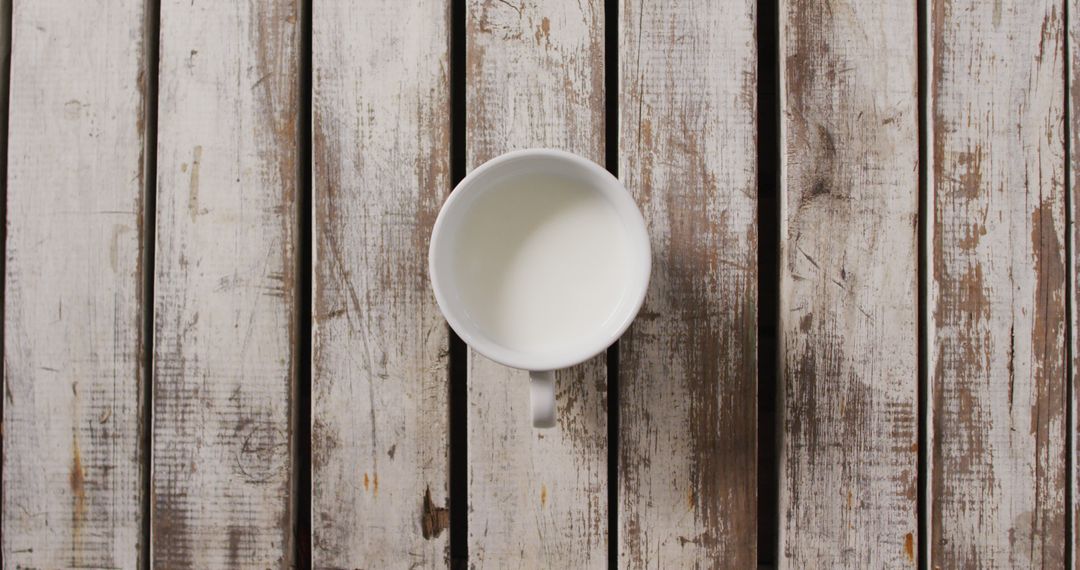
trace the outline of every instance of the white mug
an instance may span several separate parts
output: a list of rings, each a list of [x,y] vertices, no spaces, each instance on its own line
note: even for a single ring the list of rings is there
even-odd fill
[[[452,329],[475,350],[499,364],[529,371],[533,427],[555,426],[555,370],[578,364],[604,351],[623,334],[639,311],[647,290],[651,267],[650,245],[645,223],[631,196],[616,178],[592,161],[558,150],[536,149],[511,152],[488,161],[465,177],[446,200],[435,222],[430,242],[429,271],[437,303]]]

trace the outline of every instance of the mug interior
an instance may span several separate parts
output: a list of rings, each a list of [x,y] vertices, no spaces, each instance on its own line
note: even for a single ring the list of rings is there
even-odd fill
[[[568,153],[544,150],[512,153],[495,159],[478,168],[460,183],[440,211],[431,239],[430,270],[437,301],[452,328],[473,348],[504,365],[531,370],[549,370],[576,364],[606,349],[623,333],[639,309],[647,287],[650,261],[649,245],[644,223],[633,201],[621,183],[596,164]]]

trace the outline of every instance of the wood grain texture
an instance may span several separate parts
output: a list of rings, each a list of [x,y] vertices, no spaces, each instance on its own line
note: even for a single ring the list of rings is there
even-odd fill
[[[1021,3],[935,0],[931,15],[931,181],[934,204],[931,299],[933,337],[930,348],[933,394],[932,563],[942,567],[1017,568],[1060,568],[1064,560],[1065,424],[1064,131],[1063,6],[1051,0]]]
[[[752,568],[756,566],[757,272],[757,86],[754,2],[703,3],[689,0],[657,5],[637,0],[624,0],[620,7],[619,174],[642,208],[653,244],[653,272],[643,311],[620,343],[619,568]]]
[[[141,299],[143,286],[142,245],[145,66],[144,10],[141,0],[83,2],[18,2],[14,12],[14,47],[10,119],[4,361],[3,563],[9,568],[138,567],[140,543],[142,381],[144,376]]]
[[[237,568],[290,568],[293,548],[291,407],[295,366],[297,216],[300,14],[299,0],[254,1],[245,3],[163,0],[161,8],[160,80],[154,354],[152,552],[154,567]]]
[[[469,552],[471,567],[607,568],[607,451],[606,368],[604,355],[557,374],[558,428],[538,431],[530,427],[528,375],[496,364],[470,350],[468,368]],[[467,6],[467,135],[467,161],[470,169],[506,151],[534,147],[552,147],[573,152],[600,163],[604,155],[604,110],[603,1],[471,0]]]
[[[1064,158],[1069,162],[1069,174],[1066,206],[1072,214],[1065,232],[1067,243],[1072,243],[1072,256],[1066,259],[1066,285],[1070,287],[1067,293],[1070,297],[1069,336],[1071,343],[1071,361],[1067,363],[1069,370],[1067,378],[1072,382],[1073,393],[1068,405],[1072,407],[1072,424],[1065,427],[1072,433],[1072,472],[1067,474],[1067,483],[1072,491],[1072,505],[1067,505],[1072,521],[1072,535],[1066,537],[1066,548],[1072,550],[1074,568],[1079,567],[1076,556],[1080,551],[1080,535],[1075,524],[1080,520],[1080,502],[1077,498],[1077,487],[1080,476],[1080,419],[1080,341],[1080,310],[1076,307],[1080,296],[1080,282],[1077,278],[1077,268],[1080,264],[1080,234],[1077,230],[1077,221],[1080,217],[1080,128],[1080,16],[1080,0],[1069,0],[1066,5],[1068,13],[1066,34],[1067,58],[1069,66],[1066,70],[1067,101],[1069,122],[1066,126],[1070,142],[1069,155]]]
[[[914,3],[783,0],[780,5],[781,69],[781,337],[782,443],[780,451],[780,567],[914,567],[917,544],[917,286],[918,146],[916,7]]]
[[[314,251],[312,504],[313,564],[318,568],[445,567],[447,558],[448,412],[448,329],[435,303],[427,271],[428,242],[435,217],[450,188],[449,45],[449,2],[382,0],[361,3],[335,0],[317,2],[314,13]]]

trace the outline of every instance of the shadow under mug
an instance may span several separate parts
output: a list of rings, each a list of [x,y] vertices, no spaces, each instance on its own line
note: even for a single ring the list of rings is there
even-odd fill
[[[651,267],[650,245],[645,223],[632,197],[614,176],[590,160],[559,150],[535,149],[511,152],[492,159],[468,174],[445,201],[433,227],[429,253],[429,273],[438,305],[453,330],[477,352],[502,365],[529,371],[533,427],[555,427],[555,371],[580,363],[606,350],[624,333],[640,309],[647,290]]]

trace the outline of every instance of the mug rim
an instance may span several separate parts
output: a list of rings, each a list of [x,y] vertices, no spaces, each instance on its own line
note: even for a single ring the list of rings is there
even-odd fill
[[[467,174],[454,188],[441,206],[431,233],[428,251],[428,271],[437,304],[451,328],[471,347],[484,356],[500,364],[521,370],[538,371],[556,370],[579,364],[603,352],[622,336],[639,313],[648,290],[652,266],[651,244],[644,219],[634,199],[622,183],[608,171],[591,160],[563,150],[542,148],[531,148],[507,152],[489,160]],[[446,225],[447,213],[462,197],[481,175],[508,162],[531,158],[551,158],[575,163],[599,178],[600,182],[589,184],[607,196],[630,207],[620,209],[619,216],[634,241],[643,241],[645,245],[640,273],[635,281],[639,286],[628,293],[629,301],[623,305],[624,310],[615,314],[621,322],[607,334],[581,343],[573,348],[533,352],[510,349],[495,342],[484,335],[476,334],[473,327],[459,318],[444,294],[435,265],[436,246]]]

